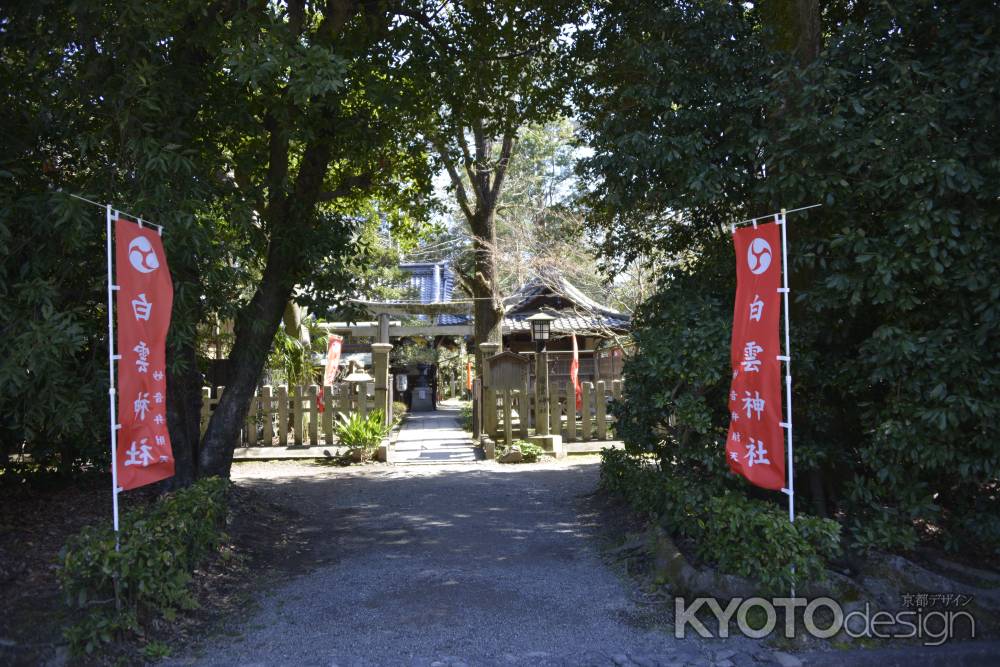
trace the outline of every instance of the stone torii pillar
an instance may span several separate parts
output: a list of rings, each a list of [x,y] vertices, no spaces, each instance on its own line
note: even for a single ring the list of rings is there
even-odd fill
[[[383,412],[384,419],[386,424],[392,423],[392,407],[389,380],[389,355],[392,345],[387,343],[372,343],[372,360],[374,383],[375,387],[374,391],[375,407]]]

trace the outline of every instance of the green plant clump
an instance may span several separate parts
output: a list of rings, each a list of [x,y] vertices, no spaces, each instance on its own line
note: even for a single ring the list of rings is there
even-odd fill
[[[188,587],[194,568],[217,549],[224,537],[223,528],[227,510],[228,480],[214,477],[201,480],[192,486],[173,493],[149,507],[134,510],[125,515],[120,534],[120,550],[116,550],[114,531],[109,525],[88,526],[69,540],[60,553],[58,575],[66,603],[77,620],[64,631],[74,655],[88,654],[113,641],[148,636],[148,632],[158,620],[171,622],[178,610],[195,608],[197,603]]]
[[[334,428],[340,445],[353,449],[359,450],[365,458],[369,457],[374,450],[389,433],[391,426],[384,423],[384,416],[382,410],[375,410],[364,415],[356,413],[341,418]]]
[[[517,446],[523,457],[522,462],[527,463],[537,462],[544,453],[544,449],[538,445],[525,440],[517,440],[512,443],[512,446]],[[495,453],[496,457],[498,458],[508,453],[511,448],[502,443],[497,443]]]
[[[798,582],[823,579],[827,561],[840,553],[840,526],[836,521],[799,514],[794,524],[790,523],[786,513],[770,503],[749,498],[741,492],[723,491],[719,496],[679,477],[667,475],[645,458],[633,456],[621,450],[603,449],[602,454],[601,487],[623,497],[633,509],[663,522],[671,533],[690,538],[695,542],[699,559],[715,564],[723,572],[743,576],[760,582],[766,591],[779,592]]]
[[[460,408],[460,419],[462,427],[465,431],[473,432],[473,410],[471,401],[465,401]]]

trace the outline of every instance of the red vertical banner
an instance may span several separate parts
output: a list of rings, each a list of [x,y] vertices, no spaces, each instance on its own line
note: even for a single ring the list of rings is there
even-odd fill
[[[780,230],[775,223],[737,228],[734,234],[737,269],[737,287],[731,345],[732,382],[729,397],[730,424],[726,446],[727,459],[730,469],[760,487],[776,490],[784,488],[786,464],[783,433],[781,423],[782,409],[780,351],[779,343],[781,255]]]
[[[120,488],[127,490],[162,480],[174,475],[174,463],[166,419],[166,399],[165,344],[172,310],[173,288],[161,240],[154,229],[120,218],[115,222],[115,276],[119,288],[116,301],[118,340],[118,408],[119,429],[115,464]]]
[[[579,354],[576,336],[574,332],[572,335],[572,357],[570,369],[570,376],[573,387],[574,386],[576,410],[580,412],[582,405],[582,387],[579,378]]]
[[[325,408],[323,398],[325,387],[333,385],[339,365],[342,349],[343,337],[335,334],[329,334],[328,341],[328,349],[323,381],[318,393],[318,408],[319,412],[323,412]]]
[[[467,390],[471,392],[473,389],[473,364],[471,360],[468,360],[466,366],[466,386]]]

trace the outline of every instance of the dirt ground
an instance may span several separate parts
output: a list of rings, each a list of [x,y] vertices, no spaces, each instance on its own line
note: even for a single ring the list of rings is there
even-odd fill
[[[110,475],[91,473],[69,483],[36,485],[0,486],[0,609],[0,665],[64,664],[69,656],[61,629],[72,620],[60,593],[57,575],[58,555],[66,541],[85,526],[111,520]],[[301,516],[292,509],[273,503],[264,494],[234,485],[231,497],[231,510],[227,527],[228,539],[217,556],[195,575],[195,594],[202,608],[169,627],[159,628],[155,638],[171,646],[184,646],[196,636],[212,635],[217,620],[231,616],[251,602],[252,594],[272,578],[264,575],[276,572],[293,574],[304,568],[307,538],[300,534]],[[122,508],[151,502],[158,495],[154,487],[121,495]],[[136,645],[114,656],[131,663]]]

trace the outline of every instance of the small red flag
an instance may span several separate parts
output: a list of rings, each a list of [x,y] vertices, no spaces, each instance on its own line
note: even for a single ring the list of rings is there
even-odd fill
[[[171,318],[173,291],[171,278],[159,233],[119,217],[115,225],[115,276],[119,287],[116,301],[118,340],[118,419],[120,423],[115,464],[119,486],[126,490],[149,484],[174,476],[174,463],[166,417],[166,400],[165,343]]]
[[[323,382],[318,393],[318,411],[323,413],[325,408],[323,399],[325,387],[333,385],[339,365],[343,341],[343,337],[335,334],[329,334],[328,341],[328,350]]]
[[[466,385],[467,389],[471,392],[473,388],[473,364],[471,360],[468,359],[466,369]]]
[[[577,341],[575,333],[572,333],[572,350],[573,354],[570,369],[570,376],[575,392],[576,410],[580,412],[582,405],[582,387],[579,378],[579,357]]]
[[[730,424],[726,446],[726,456],[730,469],[760,487],[779,490],[784,486],[786,465],[781,420],[782,408],[779,336],[781,256],[780,231],[775,223],[738,228],[734,234],[737,268],[737,287],[731,345],[731,362],[732,378],[729,398]]]

